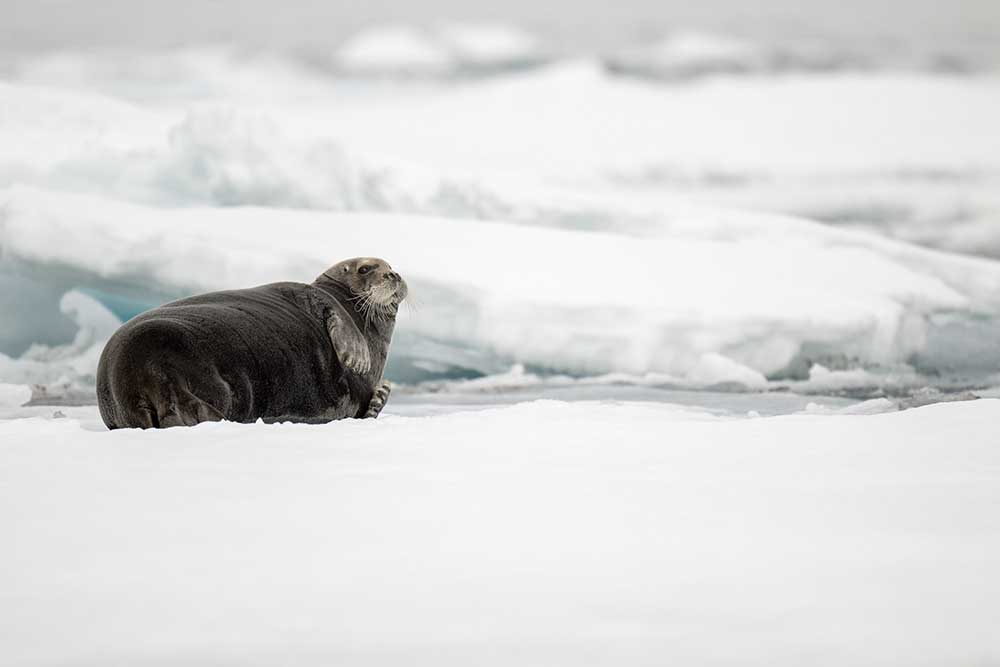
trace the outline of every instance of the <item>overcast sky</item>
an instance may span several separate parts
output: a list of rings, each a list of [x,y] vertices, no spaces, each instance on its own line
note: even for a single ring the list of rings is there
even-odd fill
[[[362,25],[392,21],[432,21],[442,19],[505,19],[556,36],[568,47],[599,48],[672,26],[744,30],[753,33],[796,30],[861,36],[929,40],[939,35],[954,37],[961,34],[1000,35],[1000,0],[764,0],[753,2],[739,0],[219,0],[0,0],[0,45],[13,50],[68,47],[113,46],[163,46],[222,41],[269,46],[322,48]]]

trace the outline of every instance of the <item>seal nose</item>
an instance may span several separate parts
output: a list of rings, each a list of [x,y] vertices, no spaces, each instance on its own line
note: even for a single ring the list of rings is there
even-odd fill
[[[398,273],[394,272],[395,271],[391,271],[386,274],[386,277],[390,279],[395,282],[400,282],[401,278]]]

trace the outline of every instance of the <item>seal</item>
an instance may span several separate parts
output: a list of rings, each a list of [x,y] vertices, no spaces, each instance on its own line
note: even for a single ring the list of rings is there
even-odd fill
[[[99,410],[107,428],[156,428],[223,420],[248,423],[257,421],[322,423],[345,418],[376,418],[387,400],[391,386],[382,377],[398,308],[408,292],[407,284],[383,259],[355,258],[335,264],[310,283],[280,282],[246,289],[214,292],[174,301],[134,317],[117,330],[102,351],[96,381]]]

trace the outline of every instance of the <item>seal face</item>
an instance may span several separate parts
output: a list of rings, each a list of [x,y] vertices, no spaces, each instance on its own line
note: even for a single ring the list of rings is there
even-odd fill
[[[132,427],[146,428],[196,424],[203,421],[289,421],[319,423],[350,417],[377,417],[391,389],[382,377],[398,307],[409,291],[405,282],[383,259],[353,258],[333,265],[310,284],[288,282],[274,283],[248,289],[213,292],[171,302],[130,319],[112,336],[102,353],[97,374],[97,398],[102,418],[109,429]]]

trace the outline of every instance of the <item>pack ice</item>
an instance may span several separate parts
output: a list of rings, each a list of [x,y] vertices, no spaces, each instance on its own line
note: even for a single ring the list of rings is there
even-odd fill
[[[67,291],[85,286],[109,293],[145,287],[149,294],[175,294],[252,285],[281,279],[310,280],[335,259],[376,253],[389,258],[413,285],[413,308],[400,319],[394,352],[397,368],[496,371],[516,362],[573,375],[659,373],[684,385],[707,386],[730,383],[757,389],[767,387],[769,377],[799,377],[818,359],[865,368],[892,369],[907,364],[942,374],[990,370],[991,342],[982,350],[954,350],[955,343],[968,344],[974,332],[995,330],[1000,266],[990,261],[944,254],[860,233],[841,231],[800,220],[749,215],[716,223],[711,218],[674,221],[669,231],[652,238],[469,220],[399,215],[297,211],[265,208],[151,208],[95,197],[17,187],[3,191],[2,236],[6,259],[34,267],[41,280],[62,280]],[[31,304],[21,315],[29,318],[42,304]]]

